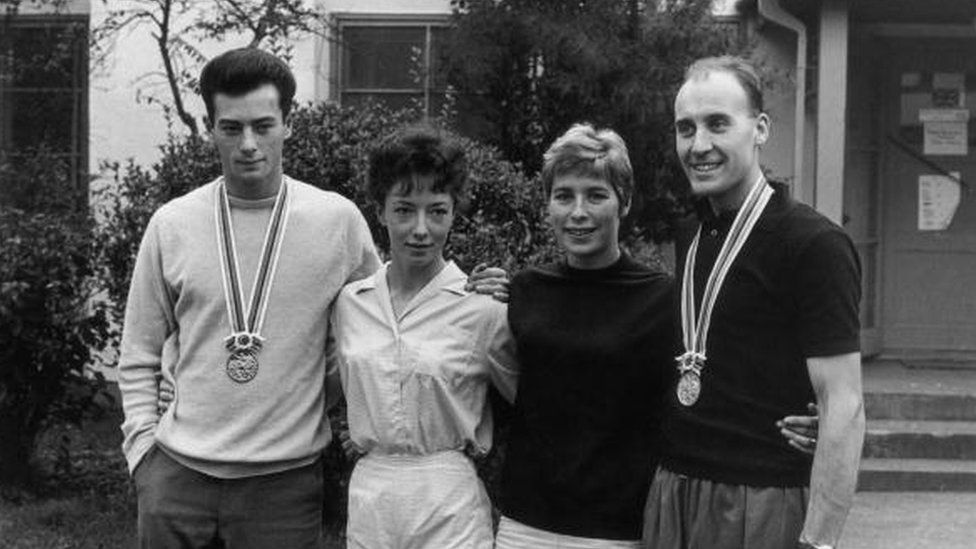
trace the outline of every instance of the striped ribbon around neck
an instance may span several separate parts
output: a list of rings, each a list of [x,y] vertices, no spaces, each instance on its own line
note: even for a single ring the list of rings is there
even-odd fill
[[[288,178],[283,175],[266,231],[257,270],[246,309],[230,206],[225,182],[221,177],[216,186],[215,214],[218,249],[225,299],[231,334],[225,338],[225,345],[231,353],[227,365],[227,373],[234,381],[247,382],[256,376],[258,367],[257,354],[265,340],[261,334],[267,311],[270,294],[276,272],[289,212]]]
[[[689,406],[697,402],[701,386],[701,374],[706,362],[707,339],[713,310],[727,274],[773,194],[773,190],[761,174],[737,214],[707,279],[703,295],[699,315],[696,310],[694,286],[695,261],[702,229],[700,225],[688,251],[682,277],[681,294],[681,317],[683,341],[685,352],[676,358],[679,372],[678,397],[682,404]]]

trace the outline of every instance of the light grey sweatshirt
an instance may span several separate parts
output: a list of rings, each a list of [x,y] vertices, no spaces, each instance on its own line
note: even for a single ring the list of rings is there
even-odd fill
[[[262,334],[266,340],[258,356],[260,365],[256,379],[238,384],[224,372],[228,354],[223,339],[231,333],[224,296],[214,216],[215,181],[166,204],[154,214],[143,237],[134,270],[127,303],[118,374],[125,415],[123,447],[131,473],[154,444],[188,467],[216,477],[233,478],[266,474],[305,465],[315,460],[332,437],[326,416],[327,394],[339,394],[337,375],[326,372],[325,347],[331,304],[345,283],[370,275],[380,264],[366,222],[356,206],[344,197],[289,179],[290,211]],[[274,199],[248,201],[229,199],[246,305],[249,298]],[[175,386],[175,399],[161,418],[157,413],[158,380],[161,375]]]

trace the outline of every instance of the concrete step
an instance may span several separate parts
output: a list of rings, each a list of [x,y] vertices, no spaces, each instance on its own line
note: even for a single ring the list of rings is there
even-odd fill
[[[866,458],[926,459],[976,460],[976,422],[964,421],[917,421],[895,420],[868,420],[864,448],[862,456]]]
[[[923,492],[976,492],[976,461],[968,460],[895,459],[864,459],[861,464],[858,481],[858,491],[865,492],[916,491]]]
[[[867,492],[976,492],[976,368],[945,368],[932,364],[917,364],[901,360],[882,360],[865,364],[864,371],[865,412],[868,422],[858,489]]]
[[[900,392],[880,392],[876,393],[865,393],[864,398],[866,416],[871,419],[932,420],[955,421],[976,421],[976,395],[960,394],[943,394]]]
[[[976,396],[976,367],[968,368],[933,368],[903,361],[876,360],[866,362],[862,368],[864,392],[870,394],[879,393],[926,394],[933,395],[961,395]]]

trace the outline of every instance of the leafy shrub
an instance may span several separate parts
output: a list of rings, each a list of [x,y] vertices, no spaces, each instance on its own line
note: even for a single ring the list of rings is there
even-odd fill
[[[99,276],[110,303],[111,320],[117,325],[121,325],[134,261],[142,235],[152,214],[163,204],[220,175],[220,163],[212,144],[198,136],[172,137],[160,148],[163,157],[150,170],[136,164],[131,159],[125,164],[114,162],[102,165],[104,171],[112,174],[111,181],[93,192],[98,224],[95,231],[100,270]],[[117,337],[112,343],[118,345]]]
[[[73,187],[68,183],[71,179],[69,161],[65,158],[56,156],[46,147],[42,145],[38,148],[22,150],[16,155],[0,159],[0,204],[27,211],[70,214],[79,212],[87,197],[83,191]]]
[[[37,177],[51,195],[41,201],[41,194],[27,193],[19,197],[36,210],[29,211],[4,205],[0,209],[0,375],[0,485],[24,484],[31,479],[30,461],[38,435],[47,425],[64,420],[78,421],[100,393],[104,380],[86,373],[85,368],[92,360],[93,352],[103,346],[109,336],[109,327],[103,306],[93,299],[95,288],[93,283],[91,223],[72,201],[59,199],[70,192],[56,186],[68,182],[59,163],[42,153],[22,161],[15,168],[8,165],[0,171],[21,178]]]
[[[468,271],[481,261],[515,271],[531,262],[551,257],[554,251],[542,221],[540,185],[534,180],[526,177],[520,167],[505,160],[496,149],[462,138],[469,162],[471,200],[467,212],[456,221],[447,254]],[[364,213],[376,242],[385,250],[387,237],[385,230],[378,222],[374,208],[364,193],[367,151],[377,141],[416,117],[410,110],[392,111],[375,104],[362,108],[344,108],[322,104],[296,110],[292,120],[293,134],[284,147],[284,169],[287,174],[322,188],[338,192],[355,201]]]

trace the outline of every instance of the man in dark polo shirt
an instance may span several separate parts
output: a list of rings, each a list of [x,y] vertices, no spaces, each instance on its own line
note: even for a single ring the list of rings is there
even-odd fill
[[[763,111],[762,86],[754,68],[737,57],[702,58],[690,66],[675,102],[676,149],[694,194],[702,199],[697,230],[678,242],[678,304],[684,353],[677,362],[679,384],[670,398],[662,460],[648,497],[643,539],[645,547],[659,549],[690,549],[832,547],[838,540],[853,497],[864,432],[859,343],[860,266],[852,243],[842,229],[809,207],[791,199],[785,186],[767,183],[760,168],[759,150],[769,136],[770,120]],[[820,409],[819,441],[813,459],[792,449],[779,433],[777,418],[802,414],[814,396]]]

